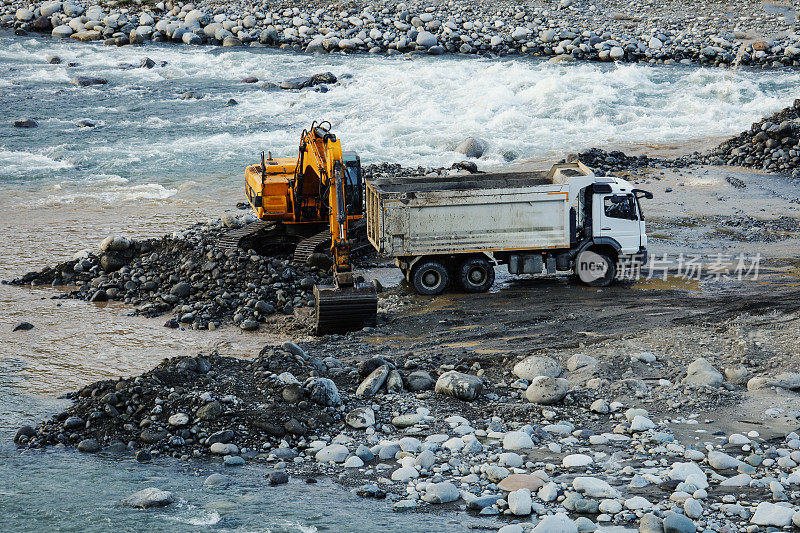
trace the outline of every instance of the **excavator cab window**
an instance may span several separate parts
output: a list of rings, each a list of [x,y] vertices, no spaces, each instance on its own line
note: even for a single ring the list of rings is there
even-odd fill
[[[363,179],[359,156],[354,152],[348,151],[343,153],[343,157],[345,165],[346,212],[350,216],[355,216],[363,214]]]

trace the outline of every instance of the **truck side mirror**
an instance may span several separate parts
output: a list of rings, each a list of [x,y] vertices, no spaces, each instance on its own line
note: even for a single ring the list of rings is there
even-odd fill
[[[653,199],[653,195],[651,192],[640,189],[633,189],[632,191],[637,198],[641,198],[643,197],[647,199]]]

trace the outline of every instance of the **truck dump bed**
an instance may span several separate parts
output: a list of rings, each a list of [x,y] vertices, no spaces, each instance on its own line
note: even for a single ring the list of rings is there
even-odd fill
[[[569,229],[569,190],[566,184],[569,177],[591,175],[589,169],[578,163],[557,165],[549,171],[517,173],[478,174],[445,177],[428,177],[376,180],[367,183],[368,238],[379,253],[399,257],[457,253],[566,248],[570,246]]]

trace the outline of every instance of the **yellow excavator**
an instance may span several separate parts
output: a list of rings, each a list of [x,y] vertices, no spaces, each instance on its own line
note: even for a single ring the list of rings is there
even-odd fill
[[[327,228],[299,244],[294,256],[314,251],[321,243],[328,242],[333,258],[333,285],[318,285],[314,287],[316,317],[315,330],[318,335],[356,330],[375,325],[377,312],[377,292],[374,283],[366,283],[354,274],[351,263],[352,242],[350,232],[351,226],[363,218],[362,177],[359,158],[354,152],[342,152],[341,143],[332,132],[329,121],[313,122],[309,129],[302,132],[298,158],[273,158],[271,153],[266,157],[262,151],[261,163],[247,166],[245,171],[246,193],[250,204],[262,224],[267,223],[280,224],[283,234],[304,235],[319,228],[324,224]],[[266,235],[256,222],[256,227],[243,230],[242,235],[253,236]],[[230,238],[242,239],[241,234]]]

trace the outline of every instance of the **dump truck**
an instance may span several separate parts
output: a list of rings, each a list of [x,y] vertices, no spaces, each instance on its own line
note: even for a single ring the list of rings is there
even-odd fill
[[[587,285],[606,286],[616,280],[619,264],[641,265],[647,262],[647,239],[640,199],[653,197],[651,193],[637,188],[622,178],[597,176],[581,162],[555,164],[549,171],[518,172],[371,180],[366,183],[367,237],[379,254],[392,257],[416,293],[437,296],[452,286],[471,293],[488,291],[494,282],[496,265],[507,265],[509,274],[575,274]]]

